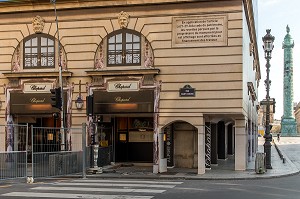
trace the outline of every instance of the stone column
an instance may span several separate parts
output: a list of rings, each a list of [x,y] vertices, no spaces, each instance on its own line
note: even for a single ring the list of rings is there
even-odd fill
[[[158,155],[159,161],[158,160],[159,165],[159,173],[167,172],[167,160],[164,156],[164,134],[163,130],[159,127],[158,128],[158,133],[159,131],[158,138],[158,143],[159,157]]]
[[[217,149],[218,145],[217,136],[217,124],[215,123],[211,123],[211,164],[218,164],[218,154]]]
[[[195,127],[198,129],[198,174],[204,174],[205,172],[205,126],[201,125],[203,126],[199,126]]]
[[[226,159],[227,157],[227,144],[226,146],[227,138],[227,130],[224,122],[223,121],[219,121],[217,127],[218,125],[218,158],[221,159]]]
[[[233,125],[231,124],[229,124],[227,128],[228,128],[228,153],[229,155],[233,155],[234,153],[234,134]]]
[[[247,133],[245,129],[245,119],[241,118],[242,119],[236,119],[235,122],[235,164],[235,170],[246,170],[247,164]]]

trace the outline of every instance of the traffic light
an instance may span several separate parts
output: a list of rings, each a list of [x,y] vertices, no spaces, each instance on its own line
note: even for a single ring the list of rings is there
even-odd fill
[[[86,107],[87,105],[86,110],[86,115],[88,116],[92,116],[93,114],[93,95],[88,95],[86,98]]]
[[[94,131],[91,135],[91,145],[95,145],[96,141],[95,138],[95,134]]]
[[[60,110],[62,110],[62,104],[61,93],[61,89],[59,86],[58,88],[52,89],[50,89],[51,95],[51,103],[52,107],[57,108]]]

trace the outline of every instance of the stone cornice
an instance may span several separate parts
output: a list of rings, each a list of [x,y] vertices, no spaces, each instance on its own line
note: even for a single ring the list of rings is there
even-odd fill
[[[160,69],[141,69],[137,70],[94,70],[86,71],[86,72],[88,76],[121,76],[138,75],[155,75],[159,74]]]
[[[257,42],[256,31],[254,14],[254,10],[252,2],[252,0],[243,0],[244,7],[245,9],[245,13],[249,29],[250,38],[252,43],[253,43],[254,47],[254,59],[256,59],[257,66],[256,70],[258,74],[257,77],[259,81],[261,79],[261,75],[260,66],[258,49]]]
[[[56,2],[56,6],[58,10],[63,9],[80,9],[85,8],[102,7],[125,6],[142,5],[165,4],[183,3],[207,1],[222,1],[220,0],[60,0]],[[50,2],[50,0],[14,0],[16,1],[0,2],[0,13],[23,12],[39,11],[52,10],[54,6]]]
[[[57,77],[59,76],[59,72],[58,71],[56,72],[3,72],[3,75],[7,78],[36,78],[53,77]],[[62,72],[62,76],[65,77],[70,77],[72,76],[72,72]]]

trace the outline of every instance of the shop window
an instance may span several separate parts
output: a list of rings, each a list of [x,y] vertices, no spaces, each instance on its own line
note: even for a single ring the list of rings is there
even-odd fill
[[[25,39],[23,44],[24,62],[24,69],[37,68],[55,68],[55,40],[52,36],[44,34],[35,34]]]
[[[140,34],[137,33],[126,29],[122,29],[122,30],[114,32],[110,35],[108,36],[107,43],[107,66],[132,65],[140,65],[141,63],[141,38]]]

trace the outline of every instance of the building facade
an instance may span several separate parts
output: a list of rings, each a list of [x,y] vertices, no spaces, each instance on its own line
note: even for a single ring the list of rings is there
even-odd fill
[[[80,127],[82,123],[87,123],[88,144],[99,143],[99,158],[103,164],[122,162],[140,163],[153,165],[153,173],[164,172],[170,167],[198,168],[198,174],[204,174],[206,168],[218,163],[218,159],[226,159],[231,155],[235,160],[235,170],[245,170],[249,161],[253,160],[257,147],[257,89],[260,78],[260,70],[257,45],[257,2],[253,0],[186,0],[118,1],[70,1],[62,0],[56,3],[58,21],[56,25],[53,4],[43,1],[34,1],[1,3],[0,14],[1,19],[0,26],[0,56],[1,74],[0,85],[3,89],[1,96],[2,105],[0,119],[1,124],[28,124],[44,127],[51,126]],[[64,121],[59,118],[59,110],[51,107],[51,94],[49,90],[63,85],[63,101]],[[14,142],[2,148],[17,150],[17,135],[7,135],[14,136]],[[80,109],[75,106],[77,97],[84,98],[84,106]],[[71,143],[67,134],[66,143]]]
[[[265,132],[266,120],[266,105],[261,105],[259,106],[258,115],[258,123],[257,121],[258,129],[258,133],[262,136],[264,136]],[[278,122],[274,120],[274,106],[272,105],[270,105],[270,124],[273,125],[275,125],[273,124]]]

